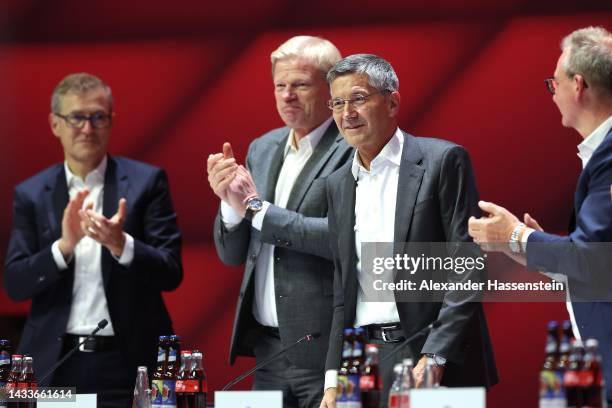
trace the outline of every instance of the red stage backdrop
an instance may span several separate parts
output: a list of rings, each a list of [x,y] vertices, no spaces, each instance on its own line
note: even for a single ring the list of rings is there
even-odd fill
[[[204,162],[209,153],[220,151],[223,141],[230,141],[242,161],[250,140],[268,129],[282,125],[274,106],[269,55],[283,40],[298,34],[320,35],[334,42],[343,54],[374,53],[387,58],[398,71],[402,101],[400,127],[414,134],[445,138],[465,146],[471,154],[482,199],[501,203],[517,214],[528,211],[548,230],[563,232],[570,213],[573,190],[581,166],[575,154],[579,135],[561,126],[560,116],[542,82],[555,68],[561,37],[577,28],[590,25],[612,26],[612,5],[608,2],[589,0],[583,2],[504,0],[494,2],[441,0],[412,2],[401,1],[301,2],[274,0],[211,3],[193,0],[176,3],[65,0],[61,1],[5,0],[0,3],[0,151],[3,155],[0,176],[0,257],[4,259],[10,227],[12,190],[18,182],[63,158],[60,145],[48,129],[49,96],[56,83],[67,73],[85,71],[100,76],[112,86],[116,102],[116,118],[110,146],[110,154],[123,155],[164,167],[168,171],[172,193],[184,237],[184,281],[179,289],[165,296],[177,331],[186,346],[202,348],[212,392],[253,363],[245,358],[232,368],[227,363],[228,346],[242,269],[225,267],[217,258],[212,241],[212,222],[219,203],[207,184]],[[563,304],[486,304],[486,309],[501,381],[487,396],[491,407],[536,406],[539,370],[543,354],[546,320],[567,318]],[[0,316],[25,315],[30,304],[12,302],[0,290]]]

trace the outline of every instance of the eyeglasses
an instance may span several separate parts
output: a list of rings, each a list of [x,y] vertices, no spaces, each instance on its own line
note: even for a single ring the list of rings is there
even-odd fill
[[[553,78],[555,77],[549,77],[544,80],[547,90],[551,93],[549,94],[555,95],[557,87],[557,81]]]
[[[549,77],[551,78],[546,78],[544,81],[546,85],[548,91],[554,96],[558,87],[558,82],[553,78],[555,77]],[[581,78],[584,89],[589,88],[589,86],[585,79],[583,75],[579,74],[574,74],[569,76],[572,78],[578,76]]]
[[[359,107],[364,105],[370,97],[377,94],[381,94],[386,93],[391,91],[388,90],[382,90],[369,94],[365,95],[361,94],[357,94],[352,97],[348,99],[340,98],[335,98],[328,101],[327,104],[328,107],[335,112],[340,112],[343,110],[346,103],[353,107]]]
[[[62,115],[58,113],[53,114],[65,120],[68,126],[72,128],[76,128],[81,129],[84,127],[86,122],[89,122],[92,128],[98,129],[102,129],[109,128],[112,122],[112,115],[107,114],[97,113],[90,115],[85,115],[76,113],[72,113],[68,115]]]

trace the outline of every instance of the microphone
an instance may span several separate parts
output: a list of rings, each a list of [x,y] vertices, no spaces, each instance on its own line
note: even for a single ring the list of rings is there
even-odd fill
[[[101,330],[105,328],[108,324],[108,319],[102,319],[97,325],[97,326],[88,336],[72,349],[67,353],[50,368],[41,378],[38,382],[39,386],[45,386],[44,382],[51,374],[55,372],[58,367],[60,366],[79,349],[80,346],[93,337]]]
[[[381,360],[379,364],[387,361],[394,356],[408,344],[418,338],[424,335],[433,329],[439,327],[442,323],[438,320],[436,320],[424,327],[406,339],[400,344],[390,353]]]
[[[282,349],[278,352],[271,356],[267,359],[257,364],[253,367],[239,376],[232,380],[223,387],[221,391],[226,391],[241,381],[246,378],[259,369],[260,369],[267,365],[274,360],[283,355],[290,350],[295,347],[299,344],[304,341],[309,342],[321,336],[320,332],[313,333],[307,334],[296,341],[290,345]]]

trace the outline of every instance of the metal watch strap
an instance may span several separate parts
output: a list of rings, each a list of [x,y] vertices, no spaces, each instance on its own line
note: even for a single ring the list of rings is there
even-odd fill
[[[509,245],[512,252],[517,253],[522,253],[523,251],[522,245],[520,241],[520,234],[522,230],[526,227],[524,223],[519,223],[513,230],[510,236]]]

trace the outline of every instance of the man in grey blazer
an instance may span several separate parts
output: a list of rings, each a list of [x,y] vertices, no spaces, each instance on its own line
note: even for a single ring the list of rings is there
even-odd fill
[[[393,378],[392,365],[404,357],[412,357],[416,364],[413,372],[418,387],[422,384],[425,364],[431,358],[435,381],[447,386],[491,386],[498,381],[483,308],[476,298],[459,296],[449,291],[443,292],[440,300],[413,300],[410,294],[391,293],[391,301],[372,301],[365,264],[363,243],[372,242],[402,243],[407,242],[468,242],[466,220],[476,212],[478,195],[468,154],[462,147],[443,140],[415,137],[400,130],[397,121],[400,99],[398,78],[390,64],[378,56],[358,53],[340,60],[328,73],[332,98],[329,102],[335,121],[348,144],[356,148],[353,160],[327,178],[329,232],[335,266],[334,289],[334,313],[326,366],[325,395],[320,407],[334,407],[336,394],[336,371],[340,364],[343,327],[364,327],[366,342],[378,344],[381,361],[380,369],[383,381],[380,406],[386,406],[388,392]],[[446,282],[459,282],[466,279],[478,279],[478,271],[472,270],[461,274],[450,272],[445,276]],[[419,337],[403,349],[398,349],[401,342],[437,320],[441,324]],[[397,353],[396,358],[381,362],[390,353]]]
[[[230,351],[230,364],[238,355],[254,357],[260,362],[307,334],[319,333],[320,337],[291,349],[286,355],[255,373],[253,388],[257,390],[283,390],[285,407],[315,407],[322,398],[324,367],[332,316],[333,267],[327,229],[327,204],[324,178],[349,160],[351,150],[341,137],[326,105],[330,92],[325,77],[327,70],[341,58],[338,49],[328,41],[317,37],[299,36],[290,39],[272,53],[271,59],[277,109],[286,126],[269,132],[253,141],[248,150],[245,168],[236,164],[229,143],[224,144],[222,153],[210,155],[207,163],[210,185],[222,201],[214,227],[214,238],[219,257],[228,265],[246,265],[237,306]]]

